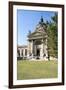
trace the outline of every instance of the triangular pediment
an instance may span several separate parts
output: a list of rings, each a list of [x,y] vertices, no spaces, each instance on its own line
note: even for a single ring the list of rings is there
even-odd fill
[[[47,33],[46,32],[46,27],[44,21],[43,23],[43,18],[41,18],[41,22],[40,20],[39,24],[37,24],[37,25],[34,32],[30,33],[29,32],[28,39],[32,39],[33,37],[33,39],[38,38],[42,38],[46,37]]]
[[[33,34],[32,32],[32,36],[35,36],[43,34],[40,32],[34,32]]]
[[[38,32],[34,32],[30,34],[29,37],[38,36],[39,36],[43,33]]]
[[[44,32],[35,32],[31,33],[28,37],[30,38],[35,37],[42,37],[44,35],[45,37],[46,33]]]

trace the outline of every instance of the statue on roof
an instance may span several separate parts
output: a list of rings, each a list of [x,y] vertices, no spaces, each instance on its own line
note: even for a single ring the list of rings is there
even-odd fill
[[[43,17],[41,15],[41,22],[43,22]]]
[[[44,22],[42,15],[39,23],[40,24],[42,25]]]

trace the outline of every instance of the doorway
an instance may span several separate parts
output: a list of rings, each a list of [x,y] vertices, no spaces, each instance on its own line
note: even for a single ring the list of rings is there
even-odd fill
[[[36,54],[38,60],[40,57],[40,49],[37,49],[37,56]]]

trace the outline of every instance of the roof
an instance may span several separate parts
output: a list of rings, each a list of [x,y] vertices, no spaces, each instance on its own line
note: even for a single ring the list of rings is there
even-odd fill
[[[18,44],[17,48],[27,48],[27,45],[21,45],[19,46]]]
[[[31,33],[28,35],[28,39],[29,39],[42,38],[46,37],[47,36],[46,29],[46,25],[43,21],[43,20],[42,16],[40,21],[36,26],[35,31]]]

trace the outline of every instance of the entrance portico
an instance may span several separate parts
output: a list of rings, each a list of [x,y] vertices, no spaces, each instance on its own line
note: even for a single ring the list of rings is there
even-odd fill
[[[46,60],[48,56],[47,49],[47,45],[44,44],[44,43],[43,39],[31,39],[30,41],[29,39],[29,44],[28,49],[29,57],[32,56],[32,59],[45,59],[46,57]],[[47,44],[46,39],[45,42]]]
[[[41,20],[37,26],[36,27],[35,31],[29,34],[28,37],[28,44],[29,42],[28,47],[28,57],[30,57],[31,55],[32,59],[34,58],[39,59],[47,59],[48,55],[47,48],[47,35],[45,25],[43,21],[43,18],[41,18]]]

